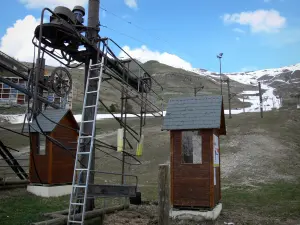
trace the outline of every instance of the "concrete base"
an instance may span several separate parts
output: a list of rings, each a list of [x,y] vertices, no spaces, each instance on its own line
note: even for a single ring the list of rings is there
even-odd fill
[[[28,185],[27,187],[27,191],[35,195],[43,197],[57,197],[71,194],[72,189],[72,185],[68,185],[50,186],[42,186],[32,185]]]
[[[187,220],[191,220],[199,222],[202,221],[212,221],[217,219],[221,212],[222,208],[222,203],[220,203],[211,211],[206,211],[188,210],[183,210],[171,209],[170,212],[170,216],[172,219]]]

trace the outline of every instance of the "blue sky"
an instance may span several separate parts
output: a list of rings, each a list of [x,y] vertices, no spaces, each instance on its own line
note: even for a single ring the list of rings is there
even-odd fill
[[[298,12],[300,4],[299,0],[250,0],[246,1],[236,0],[191,0],[187,1],[161,0],[101,0],[101,6],[108,11],[100,11],[101,24],[108,27],[101,28],[101,35],[110,37],[116,41],[133,55],[143,61],[153,59],[168,64],[180,67],[204,68],[213,71],[218,71],[219,66],[216,56],[219,52],[224,52],[223,65],[223,72],[229,72],[273,68],[295,64],[300,62],[300,16]],[[30,38],[33,30],[40,17],[41,8],[47,6],[51,8],[58,4],[70,6],[80,3],[86,6],[87,0],[11,0],[6,2],[6,9],[2,13],[2,20],[0,26],[0,37],[5,37],[1,39],[0,49],[22,60],[29,60],[32,55]],[[19,20],[19,25],[14,24]]]

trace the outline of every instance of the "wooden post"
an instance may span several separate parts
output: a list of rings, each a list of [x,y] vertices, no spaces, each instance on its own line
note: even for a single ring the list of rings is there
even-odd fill
[[[158,225],[169,225],[169,210],[170,206],[169,199],[169,165],[164,164],[160,164],[162,165],[159,165],[158,186],[159,194],[158,207],[159,205],[158,211],[159,209],[159,215]]]

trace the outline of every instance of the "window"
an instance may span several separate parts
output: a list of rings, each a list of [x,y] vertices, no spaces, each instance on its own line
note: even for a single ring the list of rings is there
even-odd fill
[[[202,164],[202,138],[199,134],[198,131],[183,131],[182,134],[182,161],[183,163],[196,164]]]
[[[38,134],[37,143],[37,154],[40,155],[46,155],[46,137],[42,134]]]

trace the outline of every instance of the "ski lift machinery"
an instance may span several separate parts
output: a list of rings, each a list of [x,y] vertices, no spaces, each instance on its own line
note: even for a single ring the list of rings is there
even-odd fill
[[[66,68],[75,68],[89,61],[93,56],[97,55],[98,59],[103,59],[104,64],[102,82],[106,81],[114,88],[122,93],[121,104],[121,118],[114,118],[119,122],[122,129],[124,129],[123,146],[123,157],[122,161],[123,167],[126,159],[124,155],[125,142],[132,150],[133,148],[126,138],[126,132],[130,135],[137,141],[138,145],[143,138],[143,134],[142,127],[145,125],[146,111],[156,116],[163,116],[163,100],[160,95],[153,90],[153,84],[162,91],[162,87],[141,65],[119,46],[116,42],[109,38],[101,38],[99,35],[97,39],[89,39],[86,34],[89,29],[96,29],[84,25],[85,8],[78,6],[74,7],[72,11],[68,8],[61,6],[57,6],[53,11],[47,7],[42,10],[41,23],[36,27],[32,43],[37,47],[39,52],[41,51],[47,54],[65,66],[59,68],[53,72],[50,81],[56,93],[64,95],[70,91],[72,87],[72,77]],[[129,99],[140,105],[141,109],[139,114],[140,120],[140,133],[128,126],[126,119],[127,112],[126,104]],[[103,197],[124,196],[124,188],[121,186],[109,187],[102,185],[98,191],[97,196]],[[128,56],[129,61],[120,60],[114,53],[110,47],[110,43]],[[129,69],[133,63],[142,72],[138,75]],[[155,99],[161,103],[161,108],[148,99],[149,95],[153,95]],[[45,12],[50,13],[50,21],[44,24],[44,16]],[[121,173],[112,173],[115,175],[122,175],[122,184],[125,175],[123,169]],[[109,112],[109,109],[103,103],[100,96],[100,101]],[[113,174],[103,171],[96,171],[105,174]],[[128,198],[130,193],[125,194]],[[127,156],[132,155],[127,152]],[[136,192],[137,183],[134,191]],[[105,51],[100,49],[107,49]]]

